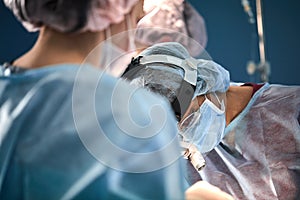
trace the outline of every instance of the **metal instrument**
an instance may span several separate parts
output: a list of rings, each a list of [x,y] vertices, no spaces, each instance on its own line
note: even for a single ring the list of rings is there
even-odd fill
[[[253,61],[252,60],[248,62],[247,67],[247,71],[249,75],[253,75],[256,71],[261,74],[260,75],[260,80],[263,82],[268,82],[271,71],[271,67],[269,62],[266,60],[265,45],[265,38],[263,24],[262,2],[262,1],[263,0],[256,0],[256,15],[258,40],[259,50],[259,63],[257,64]],[[249,21],[252,25],[254,22],[254,20],[250,5],[249,4],[248,0],[242,0],[242,4],[244,8],[245,11],[249,17]]]

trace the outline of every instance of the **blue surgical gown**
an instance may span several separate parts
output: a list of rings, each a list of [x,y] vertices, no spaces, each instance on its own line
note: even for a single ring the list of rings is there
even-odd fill
[[[0,199],[128,199],[183,199],[184,195],[182,171],[178,160],[179,154],[179,149],[176,138],[176,123],[168,104],[163,100],[141,89],[135,88],[120,80],[115,79],[89,66],[80,66],[69,64],[45,67],[7,76],[0,76],[0,162],[1,167],[0,182]]]
[[[300,198],[300,94],[300,86],[271,85],[267,83],[256,92],[246,107],[225,129],[226,135],[221,144],[206,156],[206,166],[201,173],[203,179],[217,186],[230,194],[236,199],[244,200],[248,199],[289,200]]]

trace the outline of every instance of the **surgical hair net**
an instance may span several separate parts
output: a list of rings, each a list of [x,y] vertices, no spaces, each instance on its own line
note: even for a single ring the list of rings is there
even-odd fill
[[[167,55],[176,57],[182,59],[186,59],[190,57],[189,52],[180,44],[176,42],[167,42],[163,43],[160,43],[147,48],[140,53],[139,56],[158,55]]]
[[[153,92],[163,96],[167,98],[169,102],[173,102],[175,100],[182,82],[183,78],[183,71],[179,69],[175,69],[170,67],[154,65],[153,67],[147,67],[136,74],[135,75],[132,80],[131,83],[132,84],[140,87],[144,87],[149,90]]]
[[[194,97],[208,93],[216,92],[220,92],[224,93],[228,90],[230,83],[230,76],[228,71],[226,70],[221,66],[215,62],[211,60],[207,60],[199,59],[199,62],[197,66],[197,84]]]
[[[5,5],[12,10],[15,15],[29,32],[38,31],[41,26],[45,25],[61,32],[71,32],[94,31],[101,31],[107,28],[110,24],[119,23],[124,20],[125,14],[129,13],[134,5],[139,1],[137,0],[78,0],[74,1],[68,0],[4,0]]]
[[[206,45],[207,41],[207,37],[205,23],[204,19],[202,17],[189,3],[182,0],[144,0],[144,10],[146,14],[139,22],[137,26],[136,40],[143,44],[145,44],[149,46],[161,42],[178,42],[184,45],[190,53],[194,57],[199,55],[204,49]]]
[[[197,59],[198,63],[197,64],[197,80],[195,92],[194,97],[208,93],[217,92],[225,93],[228,89],[230,84],[230,76],[228,71],[218,64],[211,60]],[[180,44],[175,42],[167,42],[163,43],[157,44],[146,49],[140,53],[140,56],[155,55],[159,54],[160,55],[167,55],[177,57],[183,59],[191,58],[186,49]],[[161,70],[165,70],[162,67]]]

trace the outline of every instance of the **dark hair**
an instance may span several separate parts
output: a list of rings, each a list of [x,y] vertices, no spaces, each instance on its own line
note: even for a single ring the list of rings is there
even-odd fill
[[[26,0],[25,3],[25,13],[20,12],[20,17],[29,22],[37,26],[46,25],[55,28],[64,32],[75,32],[86,26],[88,13],[92,5],[92,0],[47,0],[49,1],[41,0]]]

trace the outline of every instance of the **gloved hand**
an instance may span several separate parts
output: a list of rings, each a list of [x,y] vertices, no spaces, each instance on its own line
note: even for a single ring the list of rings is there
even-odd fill
[[[217,187],[214,186],[205,181],[199,181],[187,189],[185,193],[186,199],[187,200],[234,200],[232,196],[224,192]]]

